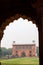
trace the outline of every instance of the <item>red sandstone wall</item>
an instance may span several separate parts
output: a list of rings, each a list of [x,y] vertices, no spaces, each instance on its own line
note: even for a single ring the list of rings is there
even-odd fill
[[[21,49],[17,50],[19,49],[16,50],[16,46],[17,45],[13,45],[12,52],[12,56],[15,56],[16,55],[16,51],[18,52],[19,57],[21,57],[23,50],[25,53],[26,57],[29,57],[30,55],[30,50],[32,52],[32,56],[35,56],[36,54],[36,49],[35,45],[32,45],[32,49],[31,50],[27,49]]]

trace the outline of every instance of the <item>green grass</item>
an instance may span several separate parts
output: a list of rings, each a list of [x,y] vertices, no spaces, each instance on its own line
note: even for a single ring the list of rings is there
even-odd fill
[[[0,60],[1,64],[2,65],[39,65],[39,58],[35,57],[30,57],[32,58],[29,57],[27,58],[17,58],[4,60]]]

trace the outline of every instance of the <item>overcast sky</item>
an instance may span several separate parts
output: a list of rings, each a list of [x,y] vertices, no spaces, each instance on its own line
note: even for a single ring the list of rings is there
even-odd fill
[[[33,44],[33,40],[36,42],[34,42],[36,45],[37,47],[39,43],[38,36],[38,29],[35,24],[33,24],[30,20],[29,23],[27,19],[25,19],[25,20],[21,18],[17,19],[19,20],[14,20],[14,22],[9,24],[10,25],[6,26],[6,30],[5,28],[4,33],[2,40],[1,41],[1,47],[11,48],[14,40],[15,42],[16,40],[15,44]]]

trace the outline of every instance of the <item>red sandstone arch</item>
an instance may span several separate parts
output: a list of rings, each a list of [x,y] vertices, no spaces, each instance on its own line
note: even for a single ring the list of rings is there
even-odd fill
[[[26,53],[24,51],[21,53],[21,57],[26,57]]]

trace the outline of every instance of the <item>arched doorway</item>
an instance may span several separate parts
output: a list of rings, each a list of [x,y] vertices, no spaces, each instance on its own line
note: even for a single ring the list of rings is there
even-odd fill
[[[26,57],[26,53],[24,51],[21,53],[21,57]]]
[[[15,58],[19,57],[18,52],[19,51],[16,51]]]

